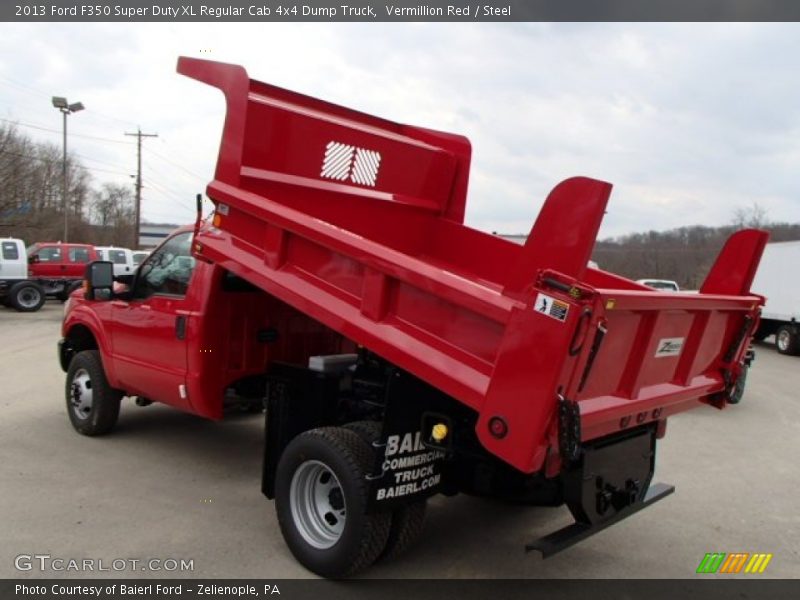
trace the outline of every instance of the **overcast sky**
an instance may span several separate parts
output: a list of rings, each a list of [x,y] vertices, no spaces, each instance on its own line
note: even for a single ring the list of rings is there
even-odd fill
[[[61,116],[49,103],[54,94],[85,103],[86,110],[69,117],[69,146],[90,169],[96,184],[109,181],[132,185],[136,162],[134,139],[123,135],[137,128],[160,137],[144,141],[143,216],[148,221],[191,222],[193,199],[213,175],[224,112],[223,98],[217,90],[175,74],[176,56],[189,55],[245,65],[251,77],[397,121],[464,134],[471,139],[474,151],[466,222],[473,227],[510,233],[527,232],[549,190],[561,179],[584,174],[615,184],[601,237],[694,224],[729,224],[735,208],[759,203],[773,220],[800,221],[800,24],[16,24],[2,23],[0,29],[0,118],[16,121],[30,137],[60,145]]]

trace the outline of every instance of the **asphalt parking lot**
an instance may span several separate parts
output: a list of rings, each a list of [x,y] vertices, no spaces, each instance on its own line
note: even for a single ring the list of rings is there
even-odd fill
[[[72,431],[64,407],[64,376],[55,357],[62,309],[59,303],[50,302],[39,312],[26,315],[0,308],[0,407],[3,412],[0,440],[0,503],[0,577],[226,577],[271,578],[312,577],[292,558],[280,535],[272,504],[260,494],[263,417],[243,414],[216,424],[157,405],[141,408],[125,400],[117,429],[105,438],[85,438]],[[423,540],[414,550],[391,563],[376,565],[363,576],[383,578],[529,577],[538,578],[702,578],[694,573],[706,552],[763,552],[775,555],[762,577],[798,577],[800,562],[800,357],[779,356],[771,343],[760,344],[742,404],[721,412],[706,406],[671,419],[659,449],[655,481],[674,483],[677,492],[658,504],[548,560],[523,552],[524,544],[569,522],[567,509],[519,508],[471,497],[435,498],[430,504]],[[102,559],[106,565],[117,559],[193,560],[192,572],[134,571],[87,573],[15,568],[15,556],[36,554],[67,559]]]

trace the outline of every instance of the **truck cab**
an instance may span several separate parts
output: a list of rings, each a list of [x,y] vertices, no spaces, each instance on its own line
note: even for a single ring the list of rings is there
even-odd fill
[[[0,304],[8,305],[22,312],[32,312],[39,309],[45,301],[45,293],[43,288],[37,283],[28,279],[28,263],[26,255],[24,242],[20,239],[12,238],[0,238]]]
[[[94,246],[88,244],[40,242],[27,248],[27,256],[29,279],[36,283],[43,291],[45,296],[52,297],[64,302],[71,293],[80,287],[87,265],[98,258]]]
[[[27,249],[30,277],[42,279],[82,279],[87,264],[98,258],[94,247],[88,244],[58,243],[43,242],[34,244]]]
[[[28,266],[25,251],[24,241],[13,238],[0,238],[0,280],[10,281],[12,280],[25,279],[28,274]]]
[[[66,371],[77,352],[93,349],[98,351],[110,386],[128,396],[159,402],[212,419],[222,419],[227,398],[240,406],[262,406],[264,387],[254,387],[250,377],[263,377],[272,359],[307,364],[310,355],[338,353],[343,347],[342,338],[215,264],[196,260],[192,253],[193,228],[184,227],[177,230],[146,258],[132,275],[115,277],[120,280],[108,302],[74,295],[69,300],[63,325],[64,340],[60,346],[61,365]],[[287,340],[306,331],[319,335],[317,342],[308,343],[302,351],[293,350]],[[270,335],[280,336],[281,342],[268,342]],[[80,411],[70,415],[79,421]]]

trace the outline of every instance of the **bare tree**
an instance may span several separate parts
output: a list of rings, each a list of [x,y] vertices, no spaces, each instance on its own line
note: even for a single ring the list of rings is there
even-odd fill
[[[29,242],[57,240],[62,236],[65,210],[62,193],[62,151],[57,145],[33,142],[30,138],[19,133],[14,125],[0,125],[0,224],[4,234],[22,238]],[[70,241],[90,241],[87,237],[90,233],[86,226],[85,213],[91,189],[91,176],[74,155],[67,155],[67,207],[72,235]]]
[[[134,196],[132,191],[128,186],[106,183],[98,190],[92,193],[92,197],[90,214],[92,223],[98,226],[95,235],[95,243],[100,244],[127,245],[132,235],[134,224]]]
[[[748,228],[763,228],[769,224],[767,217],[767,210],[755,201],[749,207],[739,207],[735,209],[732,221],[732,225],[737,229]]]

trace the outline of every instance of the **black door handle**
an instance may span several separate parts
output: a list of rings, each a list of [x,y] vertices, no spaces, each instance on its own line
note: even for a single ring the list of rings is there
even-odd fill
[[[176,338],[180,340],[184,340],[186,333],[186,316],[181,315],[176,317],[175,330]]]

